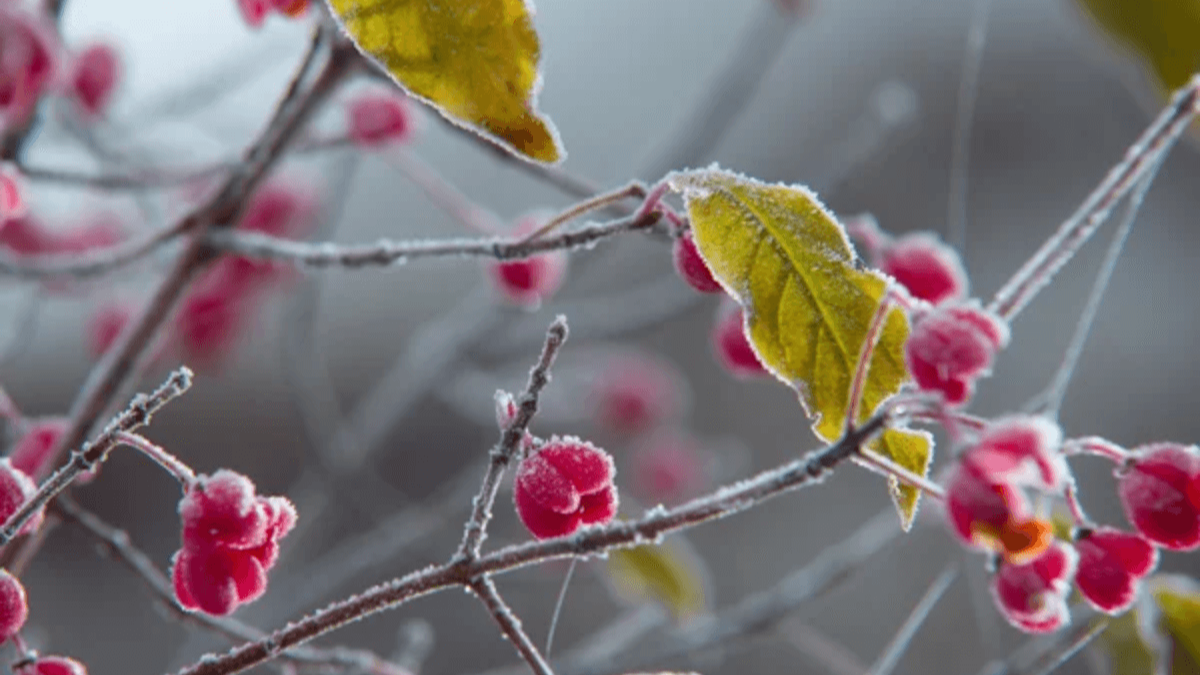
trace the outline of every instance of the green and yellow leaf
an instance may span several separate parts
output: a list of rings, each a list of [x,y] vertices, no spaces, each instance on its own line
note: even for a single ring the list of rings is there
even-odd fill
[[[680,538],[673,538],[660,544],[614,550],[607,553],[606,570],[613,589],[620,596],[634,602],[655,601],[666,607],[676,619],[681,622],[708,611],[708,574],[701,558]]]
[[[851,383],[863,344],[889,283],[882,275],[861,267],[840,223],[809,190],[801,186],[771,185],[715,168],[669,175],[671,188],[683,194],[698,250],[722,285],[743,306],[750,340],[761,360],[776,377],[796,390],[819,438],[831,442],[841,436],[847,414]],[[871,359],[863,393],[860,422],[866,419],[909,378],[902,354],[909,326],[902,310],[889,311]],[[875,450],[920,475],[927,474],[932,448],[930,436],[896,429],[877,440]],[[905,526],[911,522],[919,496],[915,490],[894,486],[893,495]]]
[[[917,475],[926,476],[932,463],[933,451],[933,436],[926,431],[906,429],[886,429],[880,436],[868,444],[865,450],[886,456],[904,468]],[[912,527],[918,508],[922,490],[901,483],[893,476],[888,478],[889,492],[900,517],[903,530],[907,532]]]
[[[1200,672],[1200,594],[1193,584],[1184,585],[1162,584],[1153,589],[1153,596],[1161,615],[1161,625],[1173,645],[1172,674],[1177,675],[1186,672],[1193,675]]]
[[[492,139],[525,158],[546,163],[559,162],[565,156],[551,122],[536,110],[536,99],[540,84],[540,43],[532,22],[532,5],[526,0],[490,0],[483,2],[456,0],[327,0],[333,12],[359,49],[385,69],[407,92],[435,106],[447,119]]]
[[[1195,0],[1078,0],[1081,4],[1107,34],[1126,48],[1134,51],[1152,72],[1160,90],[1169,91],[1184,85],[1200,68],[1200,3]]]

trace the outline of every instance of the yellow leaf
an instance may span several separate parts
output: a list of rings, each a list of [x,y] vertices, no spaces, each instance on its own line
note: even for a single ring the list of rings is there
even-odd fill
[[[1159,87],[1166,91],[1173,90],[1185,84],[1193,73],[1200,70],[1200,3],[1196,0],[1078,0],[1108,35],[1138,54],[1153,72]]]
[[[750,340],[761,360],[775,376],[796,390],[818,436],[829,443],[841,436],[847,414],[850,386],[862,346],[889,282],[880,274],[860,267],[843,228],[808,189],[798,186],[771,185],[715,169],[672,174],[668,179],[672,189],[683,193],[697,248],[715,276],[744,309]],[[859,421],[866,420],[908,377],[902,353],[909,326],[902,310],[890,310],[869,365]],[[932,448],[931,436],[919,432],[891,430],[874,444],[874,450],[922,476],[927,474]],[[916,490],[894,485],[892,493],[906,530],[911,523],[919,497]]]
[[[678,621],[682,621],[699,615],[708,610],[708,575],[701,559],[680,538],[673,538],[661,544],[614,550],[608,553],[606,568],[611,583],[617,594],[634,601],[654,600],[664,605]]]
[[[1160,653],[1147,638],[1138,622],[1138,610],[1127,612],[1120,616],[1108,619],[1109,625],[1100,636],[1099,643],[1109,658],[1109,669],[1112,675],[1150,675],[1160,672]]]
[[[536,112],[536,98],[540,85],[540,42],[532,24],[533,6],[525,0],[328,0],[331,8],[359,49],[384,68],[407,92],[434,105],[447,119],[489,137],[523,157],[550,164],[562,160],[563,152],[555,130],[547,118]]]
[[[932,461],[933,439],[929,432],[907,429],[886,429],[880,436],[868,444],[866,450],[884,455],[911,472],[926,477]],[[906,532],[911,529],[919,504],[921,490],[901,483],[894,477],[888,477],[889,491],[900,517],[902,528]]]
[[[1166,634],[1171,640],[1173,646],[1172,675],[1179,675],[1183,672],[1194,673],[1200,672],[1200,594],[1193,584],[1176,584],[1164,583],[1156,586],[1153,591],[1153,596],[1161,615],[1161,624]]]

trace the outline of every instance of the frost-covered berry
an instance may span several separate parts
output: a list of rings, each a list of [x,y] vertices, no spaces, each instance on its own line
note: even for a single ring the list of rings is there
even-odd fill
[[[615,516],[617,508],[617,491],[613,481],[615,471],[611,457],[606,452],[578,438],[554,436],[539,449],[521,461],[516,471],[514,487],[514,501],[519,518],[536,538],[543,539],[569,534],[585,524],[605,524]]]
[[[883,247],[879,252],[877,266],[903,286],[911,296],[935,304],[966,297],[968,286],[967,274],[956,251],[943,243],[932,232],[918,232],[901,236]]]
[[[14,446],[8,457],[12,467],[34,479],[41,479],[49,473],[51,454],[62,434],[68,426],[68,419],[61,417],[49,417],[32,421]]]
[[[672,365],[650,354],[640,353],[623,353],[603,360],[597,367],[589,388],[588,405],[598,426],[609,431],[630,435],[643,432],[681,414],[685,400],[683,379]]]
[[[992,579],[991,586],[992,595],[1002,615],[1014,626],[1028,633],[1046,633],[1058,630],[1069,622],[1069,612],[1067,601],[1079,556],[1070,545],[1063,542],[1056,542],[1040,556],[1027,564],[1002,563]]]
[[[120,63],[116,49],[108,44],[98,43],[89,46],[77,55],[73,61],[70,79],[71,92],[85,114],[92,116],[100,115],[107,106],[118,79]]]
[[[405,143],[412,139],[415,129],[414,111],[410,102],[401,92],[393,90],[372,90],[361,94],[347,102],[347,128],[350,139],[361,148],[372,149],[387,145],[396,145]]]
[[[296,510],[286,498],[257,496],[252,482],[246,476],[222,469],[210,476],[201,476],[187,491],[179,507],[182,523],[182,546],[173,559],[172,576],[177,600],[183,607],[216,615],[225,615],[261,596],[266,590],[268,572],[278,558],[279,540],[293,528],[296,521]]]
[[[674,503],[693,496],[702,489],[707,481],[707,461],[697,440],[684,430],[664,430],[646,437],[636,444],[632,452],[632,479],[639,498],[651,503]]]
[[[6,457],[0,459],[0,523],[6,522],[22,505],[36,494],[37,486],[29,475],[14,467],[10,459]],[[17,533],[22,535],[31,533],[39,527],[44,517],[44,508],[37,511]]]
[[[32,675],[87,675],[88,671],[84,665],[78,661],[67,657],[55,656],[40,657],[31,665]]]
[[[18,634],[28,617],[28,605],[25,589],[18,579],[5,569],[0,569],[0,643],[6,642]]]
[[[271,8],[269,0],[237,0],[238,9],[245,23],[252,28],[257,28],[261,26],[265,20]]]
[[[56,240],[40,221],[27,214],[4,220],[0,225],[0,245],[9,249],[13,254],[22,255],[35,255],[54,252]]]
[[[297,18],[303,16],[307,11],[310,3],[309,0],[272,0],[273,7],[279,13],[291,18]]]
[[[1045,417],[1024,415],[1002,419],[992,423],[982,432],[978,441],[964,453],[962,461],[970,463],[992,482],[1011,482],[1021,485],[1032,485],[1048,491],[1058,491],[1071,479],[1070,470],[1060,449],[1062,436],[1059,426]]]
[[[23,176],[15,165],[6,162],[0,165],[0,227],[8,221],[26,214],[26,204],[24,196]]]
[[[568,265],[568,255],[560,250],[532,256],[521,260],[500,261],[487,263],[487,273],[493,285],[504,299],[517,306],[535,308],[556,293],[564,281]],[[516,237],[529,236],[546,222],[540,213],[519,218],[511,234]]]
[[[0,130],[24,122],[34,110],[38,101],[55,79],[58,70],[61,49],[49,20],[42,12],[27,11],[12,2],[0,5]]]
[[[974,304],[940,305],[916,323],[907,341],[905,355],[908,368],[919,388],[924,391],[940,392],[947,404],[958,405],[966,402],[973,394],[975,380],[989,373],[996,352],[1008,343],[1008,330],[1006,324],[998,317]]]
[[[691,232],[687,231],[675,239],[673,246],[673,263],[678,274],[694,289],[703,293],[721,293],[723,289],[713,276],[707,264],[700,255]]]
[[[1032,517],[1032,508],[1026,495],[1015,484],[992,481],[969,462],[961,462],[954,469],[945,486],[946,493],[944,507],[952,531],[963,543],[976,549],[1001,553],[1008,561],[1023,562],[1039,556],[1053,541],[1053,531],[1050,524]]]
[[[1098,610],[1111,614],[1119,614],[1129,608],[1137,598],[1139,581],[1154,571],[1158,561],[1157,549],[1144,537],[1112,528],[1104,527],[1098,529],[1081,531],[1076,537],[1075,548],[1079,555],[1078,567],[1075,582],[1081,593]]]
[[[742,309],[734,302],[723,302],[718,312],[711,338],[712,348],[719,363],[732,374],[740,378],[749,378],[765,376],[768,372],[758,357],[746,335]]]
[[[1144,446],[1134,450],[1126,468],[1118,473],[1118,492],[1127,517],[1136,530],[1156,545],[1173,550],[1193,550],[1200,546],[1200,471],[1200,448],[1172,443],[1161,443]]]

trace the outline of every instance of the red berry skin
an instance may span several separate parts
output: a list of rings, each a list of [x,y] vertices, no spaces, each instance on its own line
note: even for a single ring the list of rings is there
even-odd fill
[[[20,170],[13,165],[6,163],[0,166],[0,227],[8,221],[26,215],[26,206],[24,195],[23,178]]]
[[[65,657],[57,656],[40,657],[33,665],[34,672],[38,675],[87,675],[87,670],[85,666],[78,661]]]
[[[577,438],[555,436],[540,449],[523,460],[518,467],[514,484],[514,501],[519,518],[536,538],[543,539],[570,534],[582,525],[607,523],[615,516],[618,504],[617,493],[613,481],[615,470],[610,456],[602,450]]]
[[[681,377],[672,365],[649,354],[619,354],[603,361],[590,385],[588,400],[596,424],[606,430],[625,435],[633,435],[645,432],[680,414],[685,406],[685,386]]]
[[[0,7],[0,129],[23,122],[32,113],[40,98],[54,81],[59,67],[60,46],[56,38],[56,32],[43,13],[23,10],[15,3],[9,2]]]
[[[9,458],[0,458],[0,523],[7,521],[24,503],[34,496],[37,491],[37,486],[29,475],[13,466]],[[35,531],[41,525],[44,515],[44,508],[37,511],[17,533],[21,535],[29,534]]]
[[[1125,532],[1112,528],[1100,528],[1093,531],[1081,532],[1074,544],[1080,557],[1075,582],[1081,593],[1096,609],[1109,614],[1120,614],[1132,606],[1138,595],[1138,582],[1152,572],[1158,565],[1158,551],[1148,540],[1139,535]]]
[[[241,15],[246,24],[252,28],[259,28],[263,23],[270,9],[269,0],[237,0],[238,8]]]
[[[49,474],[51,468],[49,464],[50,454],[68,424],[67,419],[60,417],[52,417],[34,420],[16,444],[8,457],[13,467],[36,480],[40,480]]]
[[[395,91],[371,91],[358,96],[347,103],[348,135],[355,144],[364,149],[370,149],[407,143],[414,135],[414,120],[411,105],[405,96]]]
[[[504,299],[514,305],[531,308],[535,308],[555,293],[560,287],[565,277],[567,265],[567,257],[561,251],[534,256],[526,259],[489,264],[489,272],[495,287]]]
[[[707,264],[700,255],[691,232],[689,231],[676,238],[673,245],[673,263],[677,272],[689,286],[701,293],[718,293],[723,292],[723,288],[713,276]]]
[[[934,304],[965,298],[968,290],[967,276],[957,253],[931,233],[921,232],[902,236],[880,250],[878,267],[902,285],[912,297]]]
[[[718,361],[724,368],[736,377],[746,379],[767,376],[769,373],[758,357],[746,335],[742,309],[734,303],[724,303],[718,314],[711,338],[712,347]]]
[[[1029,563],[1022,565],[1003,563],[992,578],[991,591],[995,602],[1002,615],[1015,627],[1027,633],[1047,633],[1056,631],[1069,623],[1069,610],[1067,600],[1079,556],[1070,545],[1060,541],[1055,543],[1036,559]]]
[[[248,477],[223,468],[210,476],[200,478],[186,493],[178,506],[183,526],[183,548],[196,550],[223,546],[245,548],[256,545],[266,537],[268,517],[255,494],[255,487]]]
[[[948,405],[962,405],[973,395],[975,380],[989,373],[996,352],[1007,343],[1008,331],[1002,320],[981,308],[971,305],[939,306],[915,325],[906,344],[905,354],[908,370],[921,390],[941,393]]]
[[[19,633],[28,617],[28,603],[25,589],[18,579],[5,569],[0,569],[0,643],[6,642]]]
[[[1053,492],[1059,491],[1071,478],[1070,470],[1060,450],[1062,435],[1060,427],[1045,417],[1024,415],[1006,418],[993,422],[982,433],[977,443],[964,454],[963,461],[971,464],[992,483],[1008,482],[1020,485],[1029,485]]]
[[[107,106],[118,79],[120,64],[116,49],[106,44],[93,44],[82,51],[74,60],[74,71],[71,76],[71,88],[75,98],[87,116],[99,116]]]
[[[1139,533],[1158,546],[1172,550],[1187,551],[1200,547],[1200,505],[1195,498],[1200,480],[1200,448],[1170,443],[1163,443],[1144,446],[1135,450],[1128,466],[1118,473],[1118,493],[1129,521]]]

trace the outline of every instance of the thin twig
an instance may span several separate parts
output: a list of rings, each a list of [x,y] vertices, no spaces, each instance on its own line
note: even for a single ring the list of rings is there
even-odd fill
[[[932,610],[944,595],[958,575],[957,566],[952,563],[935,579],[896,633],[870,670],[870,675],[889,675],[896,667],[916,633],[928,617]]]
[[[1128,197],[1125,212],[1106,253],[1061,364],[1043,395],[1038,402],[1043,408],[1042,413],[1052,418],[1057,418],[1072,376],[1081,357],[1088,337],[1119,259],[1147,193],[1162,162],[1152,168]]]
[[[522,239],[522,243],[536,240],[553,231],[562,225],[593,211],[606,207],[632,197],[646,197],[647,193],[646,186],[636,181],[616,189],[590,197],[570,206],[556,214],[540,227]],[[635,217],[645,215],[640,211],[635,213]]]
[[[102,276],[123,268],[145,257],[184,234],[192,223],[185,220],[114,245],[78,253],[66,253],[27,255],[17,255],[8,250],[0,250],[0,277],[9,277],[27,280],[39,280],[58,277],[69,277],[75,279],[84,279]]]
[[[651,213],[640,219],[630,216],[602,223],[590,224],[568,232],[527,242],[521,240],[492,237],[417,241],[381,240],[373,244],[341,245],[330,242],[315,243],[301,242],[257,233],[224,230],[213,232],[208,241],[218,249],[255,259],[286,262],[306,268],[326,268],[335,267],[351,269],[374,266],[392,266],[424,258],[471,257],[491,258],[503,261],[523,259],[548,251],[580,249],[619,234],[649,230],[659,219],[659,214]]]
[[[637,519],[584,528],[572,535],[509,546],[473,560],[428,567],[371,588],[290,623],[274,632],[269,639],[249,642],[221,656],[204,659],[181,671],[179,675],[229,675],[272,659],[280,650],[299,644],[380,611],[397,607],[415,598],[453,587],[464,586],[485,575],[507,572],[550,560],[590,555],[617,548],[627,548],[655,541],[664,535],[737,513],[785,493],[815,484],[883,429],[890,419],[881,413],[838,442],[801,458],[669,510],[654,509]]]
[[[1032,675],[1050,675],[1072,658],[1108,628],[1110,620],[1105,617],[1089,625],[1084,623],[1080,629],[1076,630],[1069,641],[1065,642],[1059,649],[1044,659],[1041,667],[1035,671],[1031,671]]]
[[[988,308],[1008,321],[1015,317],[1070,259],[1104,221],[1120,199],[1154,168],[1171,148],[1195,115],[1200,111],[1200,74],[1174,93],[1170,103],[1127,151],[1121,161],[1111,169],[1102,181],[1067,220],[1062,223],[1057,231],[1013,276],[995,295]]]
[[[56,510],[100,541],[106,552],[114,556],[138,577],[159,602],[181,620],[193,623],[235,641],[264,638],[263,632],[233,618],[212,616],[202,612],[189,612],[179,605],[175,598],[171,581],[153,562],[148,555],[136,547],[125,532],[111,525],[69,498],[62,498],[55,503]],[[377,675],[409,675],[405,669],[388,663],[370,652],[343,648],[325,649],[306,647],[298,647],[282,652],[281,658],[297,662],[338,666],[344,668],[362,669]]]
[[[552,652],[553,643],[559,621],[563,610],[568,589],[578,562],[578,558],[571,561],[565,574],[553,609],[550,623],[547,634],[544,652],[547,659],[549,659]]]
[[[559,315],[548,329],[541,354],[536,364],[531,370],[525,390],[516,402],[517,410],[512,420],[502,431],[500,440],[490,453],[490,462],[478,494],[474,499],[472,512],[464,528],[463,540],[454,557],[455,561],[471,561],[478,558],[504,471],[519,449],[531,422],[538,409],[539,396],[550,380],[550,370],[568,335],[566,316]]]
[[[110,422],[102,433],[93,441],[84,445],[81,450],[73,453],[69,462],[60,468],[40,485],[38,491],[8,518],[0,532],[0,547],[10,542],[29,519],[81,474],[91,469],[105,458],[108,452],[122,442],[121,437],[122,432],[130,432],[149,423],[153,414],[191,387],[192,372],[186,368],[180,368],[172,373],[164,383],[149,396],[141,395],[136,396],[125,411]]]
[[[816,662],[825,670],[835,675],[862,675],[867,672],[867,666],[860,661],[857,656],[848,650],[845,646],[819,631],[806,622],[795,618],[781,622],[778,631],[783,638],[798,651]]]
[[[135,448],[151,459],[175,478],[180,484],[186,488],[196,483],[196,476],[193,470],[177,458],[159,446],[140,435],[124,431],[117,433],[118,444]]]
[[[485,576],[471,583],[469,587],[478,597],[500,627],[502,632],[529,666],[535,675],[555,675],[548,664],[523,628],[520,621],[504,601],[491,579]]]
[[[979,82],[987,36],[992,0],[974,0],[967,36],[957,98],[956,112],[951,151],[949,197],[947,207],[947,242],[965,258],[967,239],[968,215],[967,211],[969,159],[975,107],[978,97]]]

